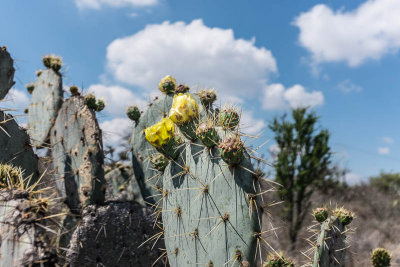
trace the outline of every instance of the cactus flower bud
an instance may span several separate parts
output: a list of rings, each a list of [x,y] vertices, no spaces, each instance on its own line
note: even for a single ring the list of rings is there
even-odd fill
[[[313,214],[316,220],[321,223],[325,221],[328,217],[328,212],[327,208],[316,208],[318,209],[313,210]]]
[[[224,140],[223,141],[219,146],[221,157],[228,165],[233,166],[238,164],[243,160],[244,145],[239,136],[235,135],[236,136],[229,137]]]
[[[371,260],[374,267],[389,267],[390,265],[391,260],[391,256],[389,252],[386,249],[382,248],[376,248],[371,254]]]
[[[176,86],[176,79],[170,75],[168,75],[161,79],[161,80],[158,86],[159,90],[164,93],[166,94],[170,94],[175,92]]]
[[[345,226],[351,223],[354,217],[354,213],[342,207],[335,210],[334,213],[339,219],[341,223]]]
[[[223,110],[219,112],[219,122],[220,124],[223,128],[232,130],[236,128],[236,127],[239,123],[240,118],[238,113],[232,108],[224,108]]]
[[[135,106],[132,106],[128,107],[126,113],[129,119],[130,119],[136,122],[138,121],[141,115],[140,111],[138,107],[134,105]]]

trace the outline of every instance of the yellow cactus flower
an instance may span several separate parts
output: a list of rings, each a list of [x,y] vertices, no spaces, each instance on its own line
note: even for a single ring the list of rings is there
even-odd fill
[[[164,118],[159,122],[157,123],[152,126],[145,129],[145,135],[146,139],[149,143],[155,147],[160,147],[166,144],[172,138],[174,131],[174,125],[172,121],[168,118]]]
[[[182,125],[188,122],[197,117],[198,117],[198,112],[199,108],[193,97],[190,93],[186,93],[184,94],[180,93],[180,94],[175,95],[173,101],[172,106],[169,113],[169,117],[172,121],[178,125]]]

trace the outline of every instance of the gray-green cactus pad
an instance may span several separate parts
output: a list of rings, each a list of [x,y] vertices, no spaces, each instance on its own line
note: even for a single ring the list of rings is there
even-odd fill
[[[21,167],[24,171],[24,177],[29,177],[27,176],[33,175],[30,181],[32,185],[38,178],[38,158],[34,153],[30,144],[30,140],[28,135],[24,129],[19,127],[11,115],[7,114],[0,110],[0,163],[6,164],[10,164]]]
[[[5,47],[0,47],[0,100],[4,98],[10,89],[14,84],[14,80],[13,79],[15,70],[13,66],[13,60],[10,55],[7,51]]]
[[[187,143],[185,149],[177,163],[172,162],[165,170],[163,178],[163,190],[166,194],[163,203],[162,217],[165,230],[165,240],[171,266],[196,266],[200,265],[209,266],[210,262],[215,266],[239,266],[239,260],[247,261],[255,267],[255,259],[256,239],[254,234],[260,232],[261,218],[258,207],[252,207],[252,213],[249,208],[249,194],[255,194],[253,183],[253,175],[245,169],[252,170],[252,166],[248,155],[246,154],[240,165],[233,168],[227,166],[220,157],[218,151],[215,147],[211,150],[202,147],[199,141],[194,144]],[[241,258],[235,257],[236,253],[241,253]]]
[[[121,165],[107,173],[105,177],[107,184],[106,197],[106,201],[135,201],[144,206],[145,204],[138,184],[136,180],[133,175],[133,170],[131,166],[125,165]]]
[[[39,147],[45,145],[48,141],[50,130],[56,119],[58,111],[62,104],[63,100],[62,77],[51,69],[42,70],[42,74],[39,76],[32,94],[31,101],[29,108],[27,129],[32,141],[32,144]]]
[[[73,96],[66,100],[59,111],[55,124],[51,130],[50,138],[52,147],[53,162],[55,170],[58,175],[57,183],[57,187],[62,197],[66,197],[66,202],[73,213],[80,213],[81,207],[89,204],[100,203],[104,202],[105,191],[106,187],[105,183],[103,166],[104,160],[101,130],[100,129],[94,111],[89,109],[84,103],[83,96]]]

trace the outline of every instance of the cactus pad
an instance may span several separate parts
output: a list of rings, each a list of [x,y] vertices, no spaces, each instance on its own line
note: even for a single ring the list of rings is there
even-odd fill
[[[48,141],[50,130],[54,123],[59,110],[63,101],[62,79],[60,75],[51,69],[47,69],[41,72],[43,73],[38,77],[37,81],[34,85],[34,89],[32,93],[31,103],[28,110],[28,132],[32,140],[32,144],[39,147],[45,145]]]
[[[20,167],[23,171],[25,178],[31,175],[33,175],[30,181],[32,185],[38,178],[38,158],[34,153],[31,146],[29,137],[25,130],[19,127],[14,120],[12,116],[0,111],[0,163],[6,164],[10,164],[16,167]]]
[[[68,205],[72,212],[79,213],[82,206],[97,203],[102,203],[104,200],[106,185],[105,185],[103,165],[104,161],[101,132],[94,111],[88,108],[84,103],[83,97],[79,96],[72,96],[66,100],[59,111],[55,124],[51,131],[51,136],[50,136],[52,147],[53,162],[56,172],[59,176],[56,184],[61,195],[65,198]]]
[[[163,203],[162,216],[165,229],[165,240],[171,266],[193,266],[200,264],[211,266],[237,266],[246,262],[255,267],[256,233],[260,233],[261,220],[258,216],[259,212],[258,207],[252,207],[249,197],[257,194],[254,188],[251,162],[248,154],[244,153],[241,165],[231,168],[221,159],[217,148],[209,149],[198,143],[187,143],[180,157],[165,169],[163,177],[163,192],[164,198]],[[225,132],[220,129],[218,130],[221,140],[225,137]]]
[[[7,53],[6,47],[0,47],[0,100],[3,99],[14,84],[15,83],[13,79],[15,70],[13,66],[13,60],[8,52]]]

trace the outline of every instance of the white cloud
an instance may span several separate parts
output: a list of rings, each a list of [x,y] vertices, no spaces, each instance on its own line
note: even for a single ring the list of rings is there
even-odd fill
[[[147,102],[139,96],[136,95],[128,89],[118,86],[107,86],[100,84],[96,84],[92,85],[88,88],[88,92],[94,93],[97,98],[103,98],[106,102],[106,106],[105,110],[112,115],[117,116],[125,116],[127,106],[136,105],[140,108],[144,108],[146,106]]]
[[[5,98],[5,99],[0,102],[0,105],[2,109],[14,109],[20,111],[22,111],[29,106],[30,100],[26,91],[24,90],[19,90],[15,88],[12,88],[9,92]]]
[[[310,51],[313,59],[316,63],[327,62],[334,62],[343,61],[353,67],[361,64],[368,59],[372,59],[376,60],[388,53],[397,52],[400,47],[400,1],[396,0],[369,0],[362,4],[356,10],[346,11],[341,10],[334,11],[326,5],[320,4],[315,6],[307,12],[300,14],[292,23],[300,29],[299,41],[301,45]]]
[[[337,87],[340,90],[345,93],[355,92],[359,92],[362,91],[363,88],[360,86],[353,83],[350,79],[346,79],[338,84]]]
[[[353,185],[360,184],[362,183],[362,179],[360,175],[353,173],[346,173],[345,178],[344,176],[345,180],[345,181],[347,184],[352,186]]]
[[[241,130],[244,132],[248,134],[255,135],[259,134],[265,127],[266,125],[264,120],[255,118],[253,113],[248,111],[243,111],[241,115]]]
[[[390,154],[390,148],[388,147],[379,147],[378,150],[378,154],[382,155],[386,155]]]
[[[273,162],[277,161],[279,152],[280,152],[280,146],[279,148],[278,144],[273,144],[269,146],[268,151],[270,153],[271,159]]]
[[[389,145],[394,143],[394,141],[392,137],[387,136],[383,136],[382,139],[382,140],[384,143]]]
[[[275,110],[291,108],[306,107],[314,107],[322,105],[324,102],[324,97],[321,91],[317,91],[307,92],[303,86],[297,84],[287,89],[281,84],[272,84],[265,87],[264,91],[263,104],[263,109]]]
[[[83,9],[87,8],[88,9],[97,9],[97,10],[103,7],[103,6],[116,7],[137,7],[152,6],[157,4],[159,0],[75,0],[75,4],[76,4],[78,8]]]
[[[270,51],[263,47],[256,47],[254,38],[251,40],[235,39],[232,29],[211,28],[204,25],[200,19],[187,24],[180,22],[173,23],[165,22],[161,24],[149,25],[142,30],[133,35],[114,40],[107,48],[107,66],[109,71],[117,81],[132,85],[140,86],[148,91],[155,89],[161,78],[168,74],[173,75],[179,83],[185,83],[190,86],[214,88],[223,96],[234,95],[238,97],[250,97],[261,91],[266,84],[269,74],[277,72],[276,62]]]
[[[120,143],[123,139],[125,135],[132,131],[134,123],[129,119],[127,118],[122,118],[118,117],[111,120],[100,123],[100,127],[102,130],[103,134],[103,138],[104,144],[105,146],[109,145],[114,147],[119,145]]]

